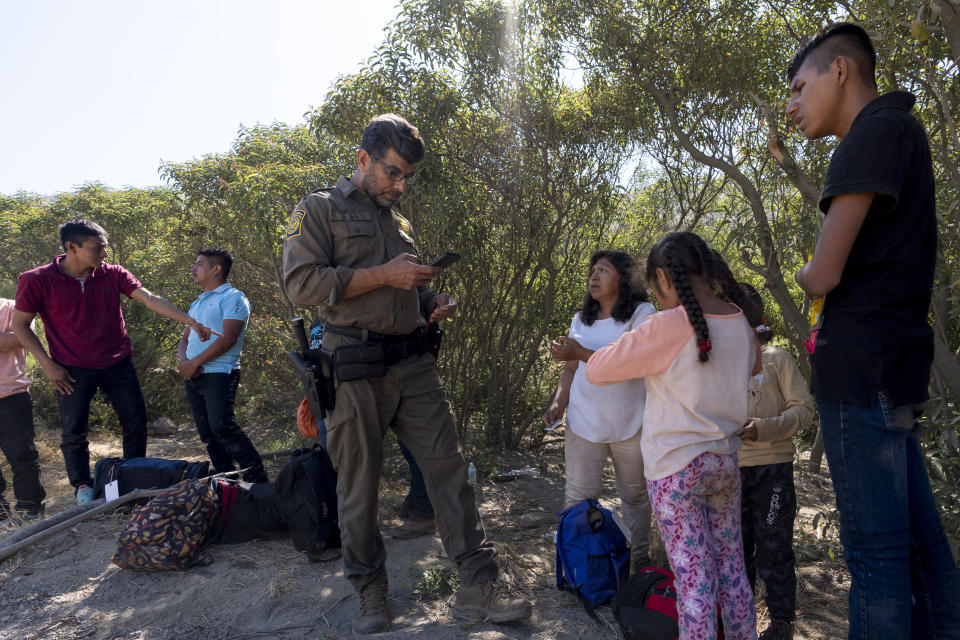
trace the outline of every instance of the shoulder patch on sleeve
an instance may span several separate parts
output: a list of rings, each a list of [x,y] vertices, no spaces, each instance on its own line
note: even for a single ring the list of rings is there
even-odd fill
[[[286,228],[286,239],[288,239],[301,235],[302,229],[302,223],[306,213],[303,209],[298,209],[293,212]]]
[[[399,227],[403,232],[409,236],[412,236],[412,227],[408,220],[399,214],[398,213],[394,213],[399,225]]]

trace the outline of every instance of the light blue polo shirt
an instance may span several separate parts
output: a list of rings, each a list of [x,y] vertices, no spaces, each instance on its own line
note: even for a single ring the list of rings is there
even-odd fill
[[[227,351],[216,358],[202,365],[202,373],[229,373],[238,368],[251,307],[245,295],[228,283],[224,283],[212,291],[204,291],[191,305],[188,312],[189,316],[210,329],[223,333],[223,322],[227,319],[244,321],[244,325],[235,344]],[[211,335],[210,340],[203,343],[192,329],[188,338],[186,353],[187,359],[192,359],[208,348],[219,337]]]

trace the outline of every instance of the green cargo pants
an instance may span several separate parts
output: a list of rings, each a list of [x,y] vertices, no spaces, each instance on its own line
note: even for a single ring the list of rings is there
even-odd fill
[[[326,418],[328,450],[339,475],[337,490],[344,573],[358,591],[368,584],[385,561],[386,553],[377,522],[378,501],[383,452],[383,438],[389,426],[393,426],[399,438],[411,451],[422,471],[430,499],[434,507],[437,527],[447,555],[457,562],[461,586],[468,586],[497,578],[496,549],[486,538],[467,476],[467,465],[463,456],[450,406],[431,354],[409,357],[387,369],[387,376],[339,383],[336,393],[336,408]],[[324,348],[332,352],[336,347],[358,342],[346,337],[327,333],[324,337]]]

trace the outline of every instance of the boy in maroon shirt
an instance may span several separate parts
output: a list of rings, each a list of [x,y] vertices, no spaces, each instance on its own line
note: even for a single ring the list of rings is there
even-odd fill
[[[122,428],[124,459],[146,456],[146,410],[137,375],[131,361],[132,347],[126,329],[120,305],[120,293],[140,302],[154,312],[189,326],[204,340],[209,339],[209,330],[162,298],[151,293],[125,268],[105,263],[108,240],[103,227],[85,220],[72,220],[60,226],[60,238],[65,252],[48,264],[23,273],[19,278],[12,328],[19,342],[32,353],[57,391],[62,425],[62,450],[69,480],[76,491],[78,504],[87,503],[93,496],[87,437],[90,402],[98,388],[104,391],[116,412]],[[49,356],[29,324],[39,312],[50,351]]]

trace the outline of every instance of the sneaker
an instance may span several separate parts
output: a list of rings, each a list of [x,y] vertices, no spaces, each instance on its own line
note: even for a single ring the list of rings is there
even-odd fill
[[[91,502],[94,497],[94,492],[93,488],[85,484],[79,486],[76,494],[77,504],[82,505]]]
[[[771,623],[763,633],[759,637],[760,640],[792,640],[793,636],[793,628],[792,623],[776,619],[772,619]]]
[[[389,586],[385,568],[381,567],[372,581],[365,586],[358,594],[358,605],[356,614],[352,624],[353,633],[358,636],[385,632],[389,629],[390,621],[388,610],[387,597]]]
[[[512,598],[494,581],[488,581],[466,587],[461,586],[457,593],[456,602],[453,609],[454,614],[463,617],[478,618],[492,622],[509,622],[525,620],[531,616],[531,604],[529,600],[520,598]]]
[[[434,517],[423,517],[415,515],[409,515],[401,525],[386,531],[386,535],[394,538],[403,539],[411,539],[426,535],[430,535],[436,533],[436,523]]]

